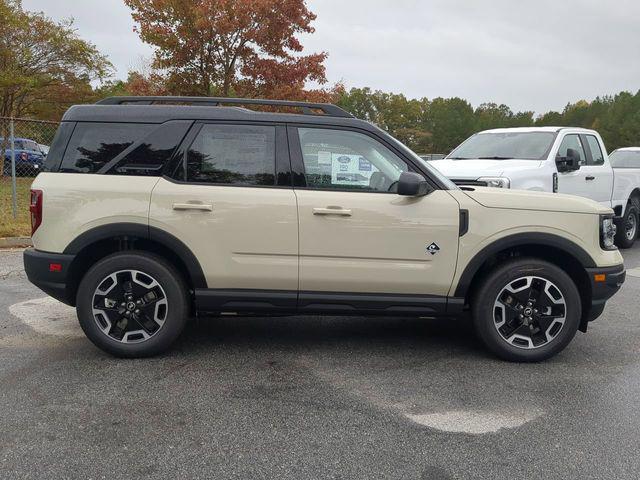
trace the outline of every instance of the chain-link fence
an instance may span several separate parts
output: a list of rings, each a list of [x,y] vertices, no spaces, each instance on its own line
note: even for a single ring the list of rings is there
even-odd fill
[[[42,169],[51,143],[55,135],[58,126],[58,122],[41,121],[37,120],[0,117],[0,152],[2,152],[2,185],[4,190],[11,183],[12,199],[12,209],[13,218],[17,218],[20,200],[19,193],[22,187],[31,181]]]

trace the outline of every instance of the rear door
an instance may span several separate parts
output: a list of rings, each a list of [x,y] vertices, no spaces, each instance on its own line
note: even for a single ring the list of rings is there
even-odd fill
[[[292,188],[285,127],[271,124],[203,123],[194,126],[177,155],[176,162],[153,190],[149,218],[150,225],[167,231],[183,242],[194,254],[202,266],[209,290],[195,293],[201,307],[217,310],[253,309],[257,310],[281,307],[295,307],[298,284],[298,231],[296,199]],[[266,296],[264,290],[271,290]]]
[[[313,310],[323,305],[338,309],[386,309],[406,311],[416,308],[425,311],[447,295],[456,267],[459,231],[459,205],[446,190],[435,190],[423,197],[403,197],[395,193],[398,178],[403,171],[416,169],[407,160],[367,132],[334,127],[289,127],[289,135],[293,166],[298,184],[295,191],[298,203],[300,246],[300,310]]]

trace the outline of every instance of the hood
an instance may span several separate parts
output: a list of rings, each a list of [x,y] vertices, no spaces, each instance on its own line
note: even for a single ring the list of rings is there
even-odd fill
[[[529,160],[515,159],[503,160],[475,159],[463,160],[443,159],[428,162],[429,164],[437,169],[444,175],[450,178],[457,179],[475,180],[480,177],[484,177],[488,176],[493,177],[504,176],[509,177],[508,172],[513,170],[522,171],[528,169],[536,169],[540,167],[542,162],[537,160]]]
[[[514,190],[483,187],[473,187],[473,190],[463,190],[465,194],[485,207],[490,208],[510,209],[590,214],[610,214],[613,210],[589,199],[576,196],[553,193],[522,190]]]

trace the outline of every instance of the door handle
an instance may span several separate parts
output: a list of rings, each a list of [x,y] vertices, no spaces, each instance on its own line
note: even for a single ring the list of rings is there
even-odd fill
[[[586,182],[587,181],[590,181],[595,180],[596,177],[594,176],[589,176],[585,177]]]
[[[213,210],[213,204],[193,203],[173,203],[172,208],[179,211],[195,210],[202,211],[209,211],[209,212]]]
[[[313,208],[313,215],[328,215],[347,216],[351,216],[353,212],[349,209],[345,209],[341,207],[335,206],[331,206],[324,208]]]

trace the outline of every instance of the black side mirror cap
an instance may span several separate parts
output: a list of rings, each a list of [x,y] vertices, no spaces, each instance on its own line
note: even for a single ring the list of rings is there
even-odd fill
[[[567,172],[576,171],[580,169],[581,165],[581,157],[579,152],[574,149],[568,148],[566,157],[557,157],[556,162],[557,168],[559,173]]]
[[[414,172],[402,172],[398,180],[397,193],[398,195],[409,196],[423,196],[428,194],[432,190],[429,184],[423,176]]]

